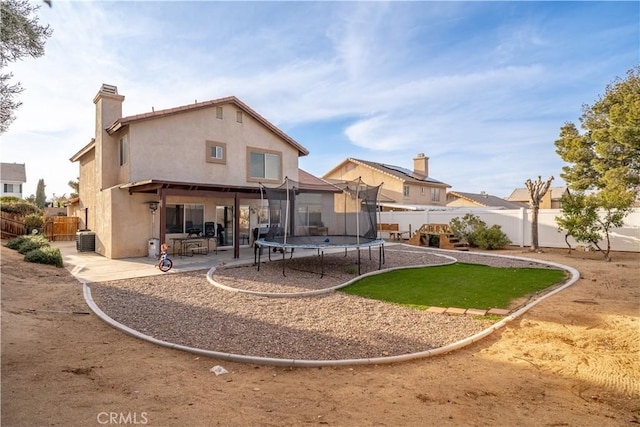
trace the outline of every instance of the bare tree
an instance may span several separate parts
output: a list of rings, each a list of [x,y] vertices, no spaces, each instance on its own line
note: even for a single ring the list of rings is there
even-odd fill
[[[529,179],[525,182],[527,190],[528,188],[530,199],[530,204],[533,212],[531,222],[531,251],[539,251],[538,234],[538,217],[540,202],[550,188],[551,183],[554,179],[553,175],[544,182],[541,179],[541,175],[534,182]]]

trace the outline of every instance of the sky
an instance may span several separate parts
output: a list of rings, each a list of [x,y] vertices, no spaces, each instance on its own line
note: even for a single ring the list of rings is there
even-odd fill
[[[127,116],[235,95],[311,152],[299,160],[299,167],[320,177],[349,157],[411,168],[418,152],[429,157],[429,176],[450,185],[450,190],[506,197],[528,179],[555,177],[554,186],[565,185],[560,176],[563,164],[553,145],[566,121],[578,124],[584,104],[593,105],[605,92],[607,85],[640,63],[640,2],[411,1],[407,2],[219,1],[53,1],[53,7],[36,1],[40,22],[54,29],[42,57],[25,59],[6,67],[24,87],[15,121],[0,138],[2,162],[26,163],[27,182],[23,187],[24,197],[35,194],[38,180],[43,178],[47,197],[67,195],[73,190],[67,184],[79,176],[79,165],[68,160],[91,140],[95,133],[95,105],[91,102],[103,83],[115,85],[125,98],[122,115]]]

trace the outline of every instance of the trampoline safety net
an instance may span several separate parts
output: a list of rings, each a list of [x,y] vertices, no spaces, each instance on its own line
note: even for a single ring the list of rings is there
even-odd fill
[[[282,185],[274,188],[262,187],[263,193],[268,202],[269,216],[269,230],[264,238],[264,242],[271,242],[287,246],[316,246],[320,247],[333,246],[363,246],[377,241],[377,199],[380,186],[372,186],[365,184],[361,179],[336,183],[331,191],[325,186],[319,189],[308,185],[302,186],[296,181],[286,178]]]

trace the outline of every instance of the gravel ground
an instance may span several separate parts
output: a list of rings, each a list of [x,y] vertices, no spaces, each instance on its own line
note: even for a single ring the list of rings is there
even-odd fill
[[[112,318],[142,333],[173,343],[215,351],[274,358],[325,360],[378,357],[418,352],[446,345],[475,334],[491,324],[490,320],[466,316],[441,315],[336,292],[313,297],[271,298],[226,291],[211,285],[206,278],[206,271],[200,271],[91,284],[94,298],[99,307]],[[237,288],[273,292],[298,292],[331,287],[353,279],[357,272],[357,254],[350,252],[346,257],[344,253],[324,255],[324,276],[320,277],[319,257],[294,258],[286,261],[286,278],[282,273],[282,255],[276,253],[272,261],[262,263],[259,272],[255,266],[228,267],[219,266],[214,273],[215,281]],[[435,255],[431,250],[397,246],[385,248],[385,268],[410,265],[444,264],[450,260]],[[546,265],[504,258],[487,257],[472,253],[446,252],[462,262],[480,263],[494,266],[535,267],[545,268]],[[378,269],[378,251],[373,249],[371,260],[367,250],[361,252],[361,273]]]

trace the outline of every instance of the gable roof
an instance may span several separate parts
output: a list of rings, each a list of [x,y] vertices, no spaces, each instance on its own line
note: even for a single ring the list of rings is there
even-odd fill
[[[505,200],[499,197],[490,195],[485,193],[483,194],[470,193],[454,191],[449,191],[446,196],[452,195],[472,202],[480,206],[489,207],[499,207],[509,209],[516,209],[529,207],[527,203],[518,202]]]
[[[296,141],[274,125],[243,102],[234,96],[228,96],[223,98],[181,106],[173,108],[149,112],[125,117],[118,119],[106,128],[107,132],[111,134],[132,123],[141,121],[161,118],[166,116],[205,109],[228,104],[232,104],[255,119],[269,130],[298,150],[300,156],[305,156],[309,154],[309,151]]]
[[[510,201],[516,201],[529,202],[530,198],[529,190],[526,188],[516,188],[506,199]],[[549,190],[551,193],[551,200],[558,200],[568,191],[568,187],[563,186],[561,187],[550,187]]]
[[[4,182],[13,182],[26,183],[26,171],[25,164],[11,163],[0,163],[0,180]]]
[[[411,170],[398,166],[363,160],[352,158],[348,158],[341,163],[326,174],[325,177],[335,170],[350,162],[373,169],[381,173],[401,180],[408,183],[425,184],[434,184],[451,188],[451,186],[445,183],[429,177],[422,178],[414,174]]]
[[[95,148],[95,138],[92,138],[88,144],[82,148],[68,160],[72,162],[78,161],[80,158],[90,151]]]
[[[315,176],[299,168],[298,173],[298,182],[300,186],[300,189],[305,190],[325,191],[332,192],[342,192],[339,188],[325,180]]]

